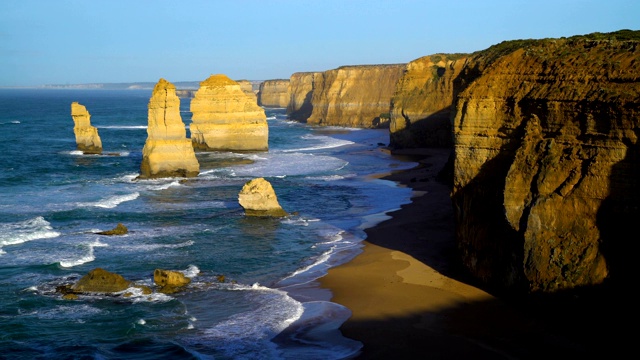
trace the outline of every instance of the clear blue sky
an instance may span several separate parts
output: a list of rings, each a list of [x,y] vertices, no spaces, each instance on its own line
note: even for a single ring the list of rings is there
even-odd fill
[[[171,81],[201,81],[213,74],[223,73],[233,79],[259,80],[289,78],[294,72],[330,70],[345,65],[405,63],[425,55],[437,53],[471,52],[484,49],[505,40],[560,37],[625,29],[640,30],[640,0],[439,0],[392,0],[227,0],[0,0],[0,87],[117,82],[157,82],[161,77]]]

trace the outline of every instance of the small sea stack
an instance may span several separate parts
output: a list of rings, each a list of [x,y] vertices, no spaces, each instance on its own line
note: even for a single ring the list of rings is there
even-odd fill
[[[77,145],[77,150],[83,151],[83,154],[102,154],[102,144],[97,128],[91,125],[90,120],[91,116],[85,106],[80,104],[77,102],[72,102],[71,107],[71,113],[74,123],[74,129],[73,127]]]

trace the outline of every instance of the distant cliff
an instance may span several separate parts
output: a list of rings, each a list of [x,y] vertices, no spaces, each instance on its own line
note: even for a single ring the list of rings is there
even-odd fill
[[[312,93],[312,113],[307,120],[307,124],[326,126],[339,126],[365,128],[389,127],[389,112],[391,100],[397,82],[404,70],[406,64],[391,64],[389,65],[373,65],[345,66],[332,70],[326,71],[314,78],[314,89]]]
[[[316,80],[322,76],[322,72],[298,72],[291,75],[289,88],[290,98],[286,111],[289,118],[301,122],[306,122],[311,115],[312,114],[313,106],[311,102]]]
[[[266,80],[260,84],[258,94],[258,105],[265,107],[285,108],[288,106],[290,98],[289,88],[290,80],[288,79],[276,79],[272,80]]]
[[[453,81],[454,94],[458,94],[452,119],[455,150],[452,197],[455,211],[457,240],[463,263],[479,279],[487,284],[502,288],[549,292],[629,278],[633,272],[629,236],[636,232],[635,223],[640,217],[640,68],[640,31],[623,31],[609,34],[596,34],[558,39],[507,41],[472,55]]]

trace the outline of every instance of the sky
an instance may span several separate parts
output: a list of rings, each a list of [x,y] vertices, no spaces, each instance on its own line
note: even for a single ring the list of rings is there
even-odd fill
[[[42,85],[141,82],[157,82],[161,77],[171,82],[202,81],[214,74],[224,74],[235,80],[288,79],[295,72],[331,70],[346,65],[391,64],[406,63],[423,56],[439,53],[469,53],[485,49],[506,40],[568,37],[596,32],[608,32],[623,29],[640,30],[640,0],[438,0],[227,0],[0,0],[0,87],[25,87]]]

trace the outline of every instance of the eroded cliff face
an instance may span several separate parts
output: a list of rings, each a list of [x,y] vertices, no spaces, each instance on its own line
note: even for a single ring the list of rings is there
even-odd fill
[[[76,140],[77,149],[81,151],[85,154],[102,154],[102,145],[97,128],[91,125],[90,120],[91,116],[84,105],[82,105],[77,102],[73,102],[71,105],[71,115],[74,122],[74,133]]]
[[[251,81],[247,80],[236,80],[236,81],[240,86],[240,87],[244,93],[253,99],[258,103],[257,94],[253,89],[253,85]]]
[[[212,76],[200,83],[200,87],[191,101],[190,108],[192,115],[192,122],[190,126],[192,143],[196,149],[209,150],[264,151],[268,150],[268,126],[264,109],[257,105],[257,102],[243,91],[238,83],[222,74]]]
[[[311,102],[316,80],[322,76],[322,72],[299,72],[291,75],[290,79],[289,88],[290,98],[287,107],[287,114],[290,119],[305,123],[311,115],[313,110],[313,106]]]
[[[175,85],[161,78],[155,86],[148,104],[148,126],[147,131],[148,135],[142,153],[143,157],[140,169],[140,178],[181,177],[193,177],[199,175],[199,164],[195,155],[191,140],[186,137],[186,129],[180,115],[180,100],[176,94]]]
[[[290,80],[288,79],[276,79],[272,80],[265,80],[260,85],[258,95],[258,105],[266,107],[285,108],[288,106],[290,98],[289,88]]]
[[[469,55],[461,54],[434,54],[417,59],[408,63],[402,76],[398,81],[391,101],[390,122],[390,146],[397,148],[438,147],[451,147],[453,141],[451,119],[454,100],[453,82],[459,75],[465,65]]]
[[[634,224],[640,217],[640,152],[638,142],[640,130],[640,41],[602,40],[575,38],[504,42],[472,56],[455,82],[459,92],[453,124],[455,153],[452,197],[456,216],[456,233],[463,262],[472,273],[487,284],[503,288],[548,292],[617,280],[630,277],[632,261],[629,242],[636,231]]]
[[[308,124],[324,126],[338,126],[364,128],[380,128],[389,126],[389,115],[391,99],[397,83],[403,72],[406,64],[393,64],[389,65],[376,65],[344,66],[337,69],[326,71],[319,76],[314,77],[314,88],[312,92],[312,112],[307,120]]]

